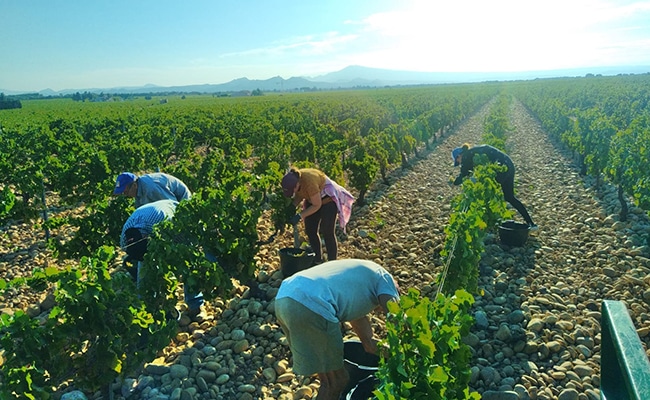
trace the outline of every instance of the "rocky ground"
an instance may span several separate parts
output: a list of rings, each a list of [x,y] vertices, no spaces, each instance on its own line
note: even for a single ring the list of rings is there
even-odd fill
[[[511,115],[514,131],[507,140],[508,151],[517,167],[516,192],[540,228],[523,247],[504,247],[495,235],[488,235],[480,266],[480,283],[485,295],[478,297],[473,310],[476,322],[467,340],[473,349],[471,389],[482,394],[484,399],[524,399],[595,400],[600,398],[600,311],[602,299],[624,300],[645,348],[650,342],[650,252],[644,244],[650,228],[646,214],[633,207],[628,222],[619,222],[615,189],[605,187],[596,190],[591,180],[579,176],[570,154],[555,146],[521,105],[514,102]],[[266,298],[252,298],[243,285],[232,298],[208,303],[204,320],[193,321],[183,316],[176,340],[138,374],[112,386],[113,399],[308,399],[314,397],[319,383],[313,378],[293,375],[288,347],[273,315],[273,298],[281,281],[278,250],[292,245],[290,231],[259,252],[259,279]],[[412,162],[412,167],[393,174],[390,186],[379,185],[367,197],[368,205],[356,210],[340,245],[340,257],[370,258],[380,263],[397,276],[403,290],[414,285],[428,294],[445,261],[439,257],[452,198],[460,189],[447,186],[449,177],[459,172],[451,166],[450,150],[464,142],[479,145],[488,106],[441,140],[426,158]],[[5,227],[0,238],[0,276],[10,278],[47,262],[49,256],[41,242],[26,226]],[[44,311],[39,298],[18,293],[2,296],[0,308],[9,311],[14,308],[30,309],[34,315]],[[382,320],[373,316],[373,323],[381,336]],[[261,226],[261,237],[270,235],[270,226]],[[101,398],[100,393],[87,393],[88,398]]]

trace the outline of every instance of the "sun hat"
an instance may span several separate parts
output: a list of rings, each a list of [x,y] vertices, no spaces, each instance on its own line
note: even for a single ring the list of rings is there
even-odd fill
[[[451,154],[452,160],[454,163],[454,167],[458,166],[459,164],[459,162],[457,160],[458,156],[462,154],[463,148],[461,147],[456,147],[456,148],[452,150]]]
[[[135,174],[128,172],[124,172],[118,175],[113,193],[114,195],[118,195],[123,193],[127,186],[137,180],[137,176]]]
[[[282,185],[283,192],[286,197],[292,197],[295,188],[299,181],[298,175],[292,171],[290,171],[282,178],[281,187]]]

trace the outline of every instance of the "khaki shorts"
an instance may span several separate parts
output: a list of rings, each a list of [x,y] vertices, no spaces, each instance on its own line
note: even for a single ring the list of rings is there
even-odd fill
[[[275,310],[276,316],[288,340],[293,358],[293,369],[296,374],[308,376],[313,374],[329,372],[343,368],[343,339],[340,324],[332,322],[313,312],[295,300],[288,298],[282,298],[275,301]]]

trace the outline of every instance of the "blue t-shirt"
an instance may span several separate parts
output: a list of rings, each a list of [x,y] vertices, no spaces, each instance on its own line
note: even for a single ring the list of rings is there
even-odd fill
[[[345,259],[327,262],[296,273],[283,281],[276,296],[276,299],[287,297],[293,299],[327,320],[333,322],[351,321],[363,317],[379,306],[379,295],[385,294],[397,299],[399,295],[392,277],[384,268],[372,261],[356,259]]]
[[[137,192],[135,200],[135,207],[138,208],[145,204],[164,199],[179,201],[186,200],[191,198],[191,193],[187,186],[179,179],[171,175],[163,173],[151,173],[139,177],[137,181]]]
[[[172,219],[177,206],[178,202],[174,200],[161,200],[146,204],[136,209],[127,220],[123,226],[120,238],[120,245],[123,249],[126,245],[125,231],[131,228],[135,228],[139,229],[143,236],[149,236],[153,231],[154,225],[166,219]]]

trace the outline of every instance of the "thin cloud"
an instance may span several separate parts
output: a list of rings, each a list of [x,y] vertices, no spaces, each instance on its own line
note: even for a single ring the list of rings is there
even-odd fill
[[[650,2],[646,1],[642,2],[636,2],[629,4],[623,5],[619,5],[616,3],[612,3],[604,10],[606,11],[603,16],[604,19],[608,19],[613,20],[633,16],[637,18],[641,17],[647,21],[646,17],[642,17],[638,14],[650,13]]]
[[[277,43],[270,46],[246,50],[239,52],[224,53],[219,57],[226,58],[265,56],[314,56],[323,55],[334,52],[343,44],[353,41],[358,36],[353,34],[346,35],[342,35],[337,32],[329,32],[322,35],[311,35],[287,39],[285,43]]]

